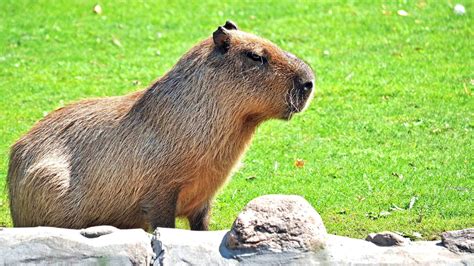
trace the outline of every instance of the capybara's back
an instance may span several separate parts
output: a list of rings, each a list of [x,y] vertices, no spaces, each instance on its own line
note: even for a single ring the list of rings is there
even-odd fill
[[[274,118],[288,120],[306,107],[313,93],[314,74],[308,65],[293,55],[282,50],[270,42],[251,34],[240,31],[234,23],[227,22],[214,32],[212,37],[199,43],[183,56],[171,70],[145,90],[123,96],[81,101],[52,112],[39,122],[12,147],[7,181],[9,187],[11,212],[14,226],[49,226],[80,228],[97,225],[111,225],[121,228],[175,227],[175,216],[187,217],[193,230],[207,230],[211,203],[216,192],[224,184],[246,149],[257,126],[266,120]]]

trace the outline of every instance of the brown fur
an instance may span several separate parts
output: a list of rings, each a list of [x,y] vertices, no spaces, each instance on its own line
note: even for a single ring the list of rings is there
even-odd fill
[[[11,212],[15,226],[51,226],[77,228],[106,224],[122,228],[174,227],[175,216],[188,217],[192,230],[207,230],[210,204],[218,189],[224,184],[246,149],[256,128],[261,122],[273,118],[289,119],[294,113],[302,110],[310,95],[301,92],[301,84],[314,79],[313,73],[305,63],[266,40],[233,28],[229,22],[214,33],[214,37],[202,41],[185,54],[171,70],[145,90],[122,96],[81,101],[56,110],[39,122],[12,147],[8,176]],[[248,52],[265,55],[267,62],[257,62],[249,58]]]

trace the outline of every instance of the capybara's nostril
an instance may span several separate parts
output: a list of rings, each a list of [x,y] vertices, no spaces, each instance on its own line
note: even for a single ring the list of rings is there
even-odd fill
[[[306,91],[311,90],[313,87],[313,81],[310,81],[303,84],[303,89]]]

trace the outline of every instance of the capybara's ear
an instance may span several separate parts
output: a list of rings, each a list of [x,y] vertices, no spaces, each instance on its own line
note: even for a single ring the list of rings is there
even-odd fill
[[[229,30],[238,30],[238,28],[237,24],[236,24],[233,22],[229,20],[227,20],[224,26],[224,28],[228,29]]]
[[[228,30],[221,26],[219,26],[217,30],[213,33],[213,39],[216,46],[219,49],[224,53],[228,51],[230,46],[230,35],[228,31]]]

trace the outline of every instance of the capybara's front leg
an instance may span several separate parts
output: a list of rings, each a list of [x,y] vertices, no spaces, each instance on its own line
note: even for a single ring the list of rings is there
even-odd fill
[[[187,217],[190,225],[191,230],[203,231],[207,231],[208,230],[210,214],[210,202],[207,202],[205,205],[201,206],[201,208],[191,215]]]
[[[146,202],[145,204],[146,208],[146,215],[150,224],[152,228],[150,229],[154,230],[158,227],[171,228],[175,228],[175,215],[178,195],[177,191],[173,193],[168,193],[160,195],[160,197]]]

